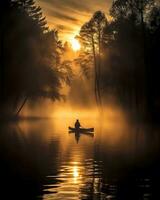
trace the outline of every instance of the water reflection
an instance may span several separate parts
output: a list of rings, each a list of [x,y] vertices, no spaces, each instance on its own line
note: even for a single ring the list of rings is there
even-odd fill
[[[58,118],[47,120],[24,120],[20,122],[3,125],[0,126],[0,156],[1,160],[0,171],[1,183],[3,183],[1,189],[1,194],[5,195],[5,199],[13,199],[14,196],[17,199],[39,199],[48,200],[52,199],[61,200],[66,199],[73,200],[100,200],[107,199],[134,200],[140,199],[144,200],[155,199],[159,199],[159,188],[160,168],[159,161],[160,139],[159,130],[154,127],[148,127],[147,125],[131,124],[123,117],[117,114],[112,113],[107,118],[106,123],[99,124],[99,120],[91,118],[80,118],[86,127],[90,127],[94,126],[96,134],[94,136],[82,134],[79,137],[78,144],[75,140],[75,134],[68,132],[68,126],[72,124],[75,119],[71,118],[67,118],[63,119],[63,125]]]
[[[93,138],[94,137],[94,133],[88,132],[84,133],[86,132],[82,133],[76,132],[70,131],[69,131],[69,134],[73,134],[75,136],[75,140],[77,143],[77,145],[79,141],[81,136],[85,136],[83,135]]]
[[[58,141],[51,145],[45,142],[44,136],[40,130],[38,131],[31,128],[29,132],[25,132],[19,125],[20,124],[12,123],[10,124],[6,124],[0,127],[0,155],[1,161],[0,170],[1,184],[1,196],[5,199],[34,199],[38,194],[42,193],[42,187],[44,179],[49,170],[51,164],[52,164],[51,156],[58,151],[55,147],[55,143],[58,145]],[[31,123],[37,123],[36,121]]]
[[[47,176],[48,180],[48,185],[47,183],[44,187],[44,199],[87,199],[91,197],[96,197],[104,196],[103,192],[101,192],[102,178],[102,162],[100,161],[95,161],[92,159],[85,159],[87,160],[76,162],[62,162],[57,174],[56,175],[52,174],[51,174]],[[55,180],[56,184],[52,184]]]

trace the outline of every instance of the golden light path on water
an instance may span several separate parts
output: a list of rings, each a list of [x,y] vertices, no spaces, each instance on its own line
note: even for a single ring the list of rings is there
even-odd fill
[[[63,108],[57,108],[49,121],[47,120],[37,124],[34,122],[31,129],[31,124],[27,124],[25,121],[21,123],[21,127],[26,133],[30,133],[32,129],[36,130],[42,140],[47,144],[56,144],[56,153],[54,152],[51,159],[53,159],[54,164],[50,166],[51,170],[49,174],[46,177],[46,183],[43,190],[44,193],[43,200],[63,200],[61,199],[70,200],[86,199],[91,193],[98,199],[102,199],[104,194],[100,192],[101,183],[103,174],[102,167],[103,164],[101,156],[106,153],[111,152],[124,152],[131,153],[135,147],[130,141],[131,130],[124,114],[118,106],[108,106],[103,117],[99,116],[97,109],[90,109],[86,110],[84,109],[78,110],[63,106]],[[75,134],[68,133],[68,126],[74,126],[74,122],[78,117],[83,127],[94,127],[95,131],[94,138],[90,135],[80,135],[77,139]],[[100,151],[104,153],[99,153]]]

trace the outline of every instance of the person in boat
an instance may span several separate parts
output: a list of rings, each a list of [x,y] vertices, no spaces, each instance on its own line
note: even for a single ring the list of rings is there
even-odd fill
[[[75,128],[78,129],[81,127],[79,120],[77,119],[75,123]]]

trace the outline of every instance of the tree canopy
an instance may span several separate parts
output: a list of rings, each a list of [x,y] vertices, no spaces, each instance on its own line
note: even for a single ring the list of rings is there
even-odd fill
[[[59,100],[61,97],[59,90],[67,72],[63,70],[59,67],[60,63],[60,55],[62,52],[62,44],[59,40],[57,31],[48,29],[45,18],[42,13],[41,8],[35,4],[34,0],[11,0],[5,1],[5,0],[1,2],[1,14],[0,41],[0,111],[6,115],[19,114],[23,106],[28,99],[34,99],[34,101],[38,98],[49,98],[53,100]]]
[[[102,12],[98,11],[94,14],[90,21],[84,24],[81,28],[79,36],[81,42],[83,55],[80,59],[80,63],[83,69],[85,69],[85,73],[91,69],[91,71],[95,70],[95,81],[98,77],[97,85],[95,82],[95,90],[100,90],[100,95],[104,100],[109,94],[117,97],[118,102],[131,110],[140,111],[141,114],[146,111],[155,116],[158,110],[160,110],[160,104],[158,103],[160,99],[160,93],[157,86],[160,84],[159,80],[159,71],[160,61],[158,55],[160,44],[159,33],[160,35],[160,18],[159,16],[160,8],[156,1],[152,0],[114,0],[110,12],[112,20],[108,23]],[[90,67],[88,70],[89,65],[94,67]]]

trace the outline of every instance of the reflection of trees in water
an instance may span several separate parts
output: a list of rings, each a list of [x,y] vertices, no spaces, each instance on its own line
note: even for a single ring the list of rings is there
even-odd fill
[[[134,126],[130,128],[126,146],[128,147],[124,149],[119,149],[118,145],[112,149],[109,145],[105,144],[105,150],[99,143],[99,148],[95,150],[95,157],[99,157],[99,159],[103,160],[103,169],[105,169],[103,172],[103,181],[107,185],[112,185],[112,184],[116,186],[116,199],[127,199],[125,200],[131,199],[135,200],[136,199],[157,199],[156,196],[159,195],[159,191],[158,187],[159,183],[159,150],[160,144],[159,127],[156,131],[155,127],[143,126],[138,125],[134,123]],[[107,188],[103,186],[104,192],[108,193],[107,192]]]
[[[95,161],[91,159],[90,160],[86,160],[85,164],[85,168],[83,184],[81,188],[80,186],[80,193],[81,199],[105,199],[109,198],[112,199],[116,197],[116,185],[113,183],[109,182],[105,182],[105,179],[103,175],[104,168],[103,163],[102,161]]]
[[[150,179],[148,174],[143,173],[142,171],[137,169],[133,171],[131,170],[121,169],[122,175],[119,170],[119,175],[112,173],[110,168],[107,177],[103,170],[107,171],[107,166],[105,167],[102,162],[96,162],[92,160],[91,162],[93,162],[91,166],[85,166],[86,171],[85,172],[84,182],[82,187],[80,189],[80,199],[86,200],[97,199],[95,200],[112,199],[121,199],[125,200],[132,199],[130,200],[141,199],[147,199],[147,200],[151,199],[156,195],[152,193],[156,191],[154,191],[152,181],[154,181]]]
[[[79,196],[81,200],[104,199],[132,200],[139,199],[157,199],[154,197],[158,194],[159,168],[160,168],[159,163],[159,130],[154,128],[138,128],[136,125],[135,130],[130,129],[130,137],[127,141],[128,146],[134,145],[135,148],[129,148],[121,151],[117,145],[116,150],[106,144],[105,149],[101,147],[102,142],[100,140],[99,144],[94,145],[94,151],[93,155],[88,155],[86,150],[86,155],[92,158],[77,162],[70,162],[70,157],[62,158],[62,162],[56,160],[59,155],[58,147],[59,143],[53,139],[46,141],[45,135],[48,133],[40,121],[37,130],[34,126],[29,129],[21,129],[20,126],[14,124],[6,125],[0,127],[0,156],[1,160],[0,171],[0,175],[2,184],[1,189],[3,194],[5,193],[7,199],[10,195],[14,196],[18,199],[36,199],[37,195],[43,196],[45,200],[44,194],[48,195],[51,190],[54,199],[57,192],[68,192],[66,199],[69,198],[69,188],[72,187],[71,193]],[[75,145],[79,148],[79,143]],[[51,173],[52,177],[48,178],[48,177]],[[73,189],[73,187],[78,189]]]
[[[2,192],[1,195],[5,194],[6,199],[16,197],[16,199],[36,199],[37,195],[42,194],[43,185],[45,181],[45,177],[49,170],[52,165],[52,169],[57,166],[51,163],[55,161],[50,157],[57,154],[57,149],[54,141],[49,142],[49,144],[44,142],[43,136],[40,134],[44,131],[42,129],[38,132],[34,131],[25,133],[19,128],[17,124],[7,124],[0,127],[0,155],[1,161],[0,170],[1,184],[2,182],[1,188]]]
[[[111,169],[108,168],[100,161],[94,162],[96,161],[90,160],[85,166],[85,171],[83,183],[81,187],[80,188],[80,199],[86,200],[97,199],[95,200],[112,199],[121,199],[125,200],[132,199],[130,200],[141,199],[147,199],[147,200],[151,199],[155,196],[157,191],[153,188],[154,184],[153,183],[154,179],[150,179],[149,175],[146,173],[141,169],[132,169],[126,170],[126,168],[122,168],[119,172],[119,174],[114,174],[113,170],[111,174]],[[108,172],[106,176],[107,168]],[[104,172],[105,169],[105,174]]]

